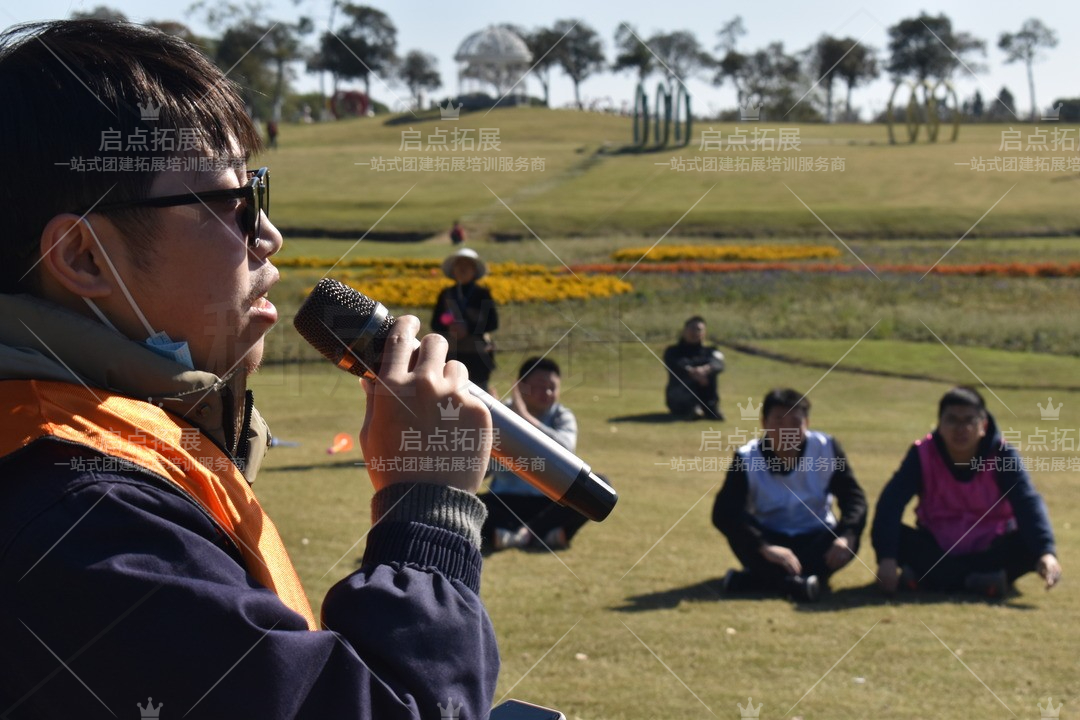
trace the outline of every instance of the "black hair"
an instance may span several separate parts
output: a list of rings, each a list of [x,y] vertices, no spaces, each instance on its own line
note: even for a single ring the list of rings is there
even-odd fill
[[[261,139],[231,81],[193,45],[159,30],[127,22],[81,19],[21,24],[0,32],[0,152],[7,166],[0,182],[0,203],[6,228],[0,242],[0,293],[36,291],[36,275],[27,273],[40,257],[40,235],[50,219],[65,212],[84,213],[95,205],[145,199],[156,176],[190,155],[205,156],[233,168],[261,148]],[[106,211],[126,238],[136,265],[145,268],[154,235],[153,211],[143,208]]]
[[[694,323],[698,323],[707,324],[704,318],[699,315],[695,315],[685,321],[683,326],[684,328]]]
[[[768,392],[763,401],[762,408],[762,418],[767,418],[773,408],[780,408],[788,410],[801,409],[809,416],[811,405],[809,400],[796,390],[789,388],[774,388]]]
[[[956,386],[947,391],[939,401],[938,414],[940,420],[947,408],[957,406],[974,408],[979,411],[982,415],[986,415],[987,411],[984,399],[978,391],[969,386]]]
[[[523,380],[534,372],[538,371],[545,372],[550,372],[561,377],[559,365],[551,359],[539,357],[531,357],[522,364],[519,370],[518,379]]]

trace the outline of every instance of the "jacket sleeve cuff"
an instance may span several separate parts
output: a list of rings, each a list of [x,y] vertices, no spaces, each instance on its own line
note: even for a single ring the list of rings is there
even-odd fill
[[[376,493],[371,504],[373,526],[394,523],[418,523],[443,529],[459,535],[478,549],[481,543],[481,529],[487,514],[486,506],[474,494],[451,487],[421,483],[394,484]]]
[[[482,563],[480,551],[460,535],[445,529],[415,522],[389,522],[383,521],[373,527],[368,535],[362,566],[368,567],[380,565],[407,566],[437,572],[452,581],[461,582],[471,589],[473,593],[479,594]]]

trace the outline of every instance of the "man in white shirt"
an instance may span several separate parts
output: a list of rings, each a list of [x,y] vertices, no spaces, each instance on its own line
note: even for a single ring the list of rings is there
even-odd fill
[[[568,547],[571,539],[586,521],[578,512],[553,502],[507,468],[496,471],[488,492],[478,496],[488,508],[488,517],[482,531],[482,541],[487,548],[495,550],[536,546],[556,550]],[[577,421],[571,410],[560,403],[561,378],[558,364],[547,358],[534,357],[525,361],[519,371],[519,380],[512,390],[512,398],[508,405],[528,422],[570,451],[575,451],[577,436]]]

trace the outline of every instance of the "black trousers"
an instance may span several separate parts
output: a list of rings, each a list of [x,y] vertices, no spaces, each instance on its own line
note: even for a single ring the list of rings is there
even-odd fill
[[[824,527],[819,531],[791,536],[759,528],[766,543],[785,547],[793,551],[802,566],[802,576],[816,575],[823,586],[834,572],[825,564],[825,556],[837,537]],[[788,575],[783,567],[766,559],[755,544],[742,545],[737,543],[732,543],[729,538],[729,544],[736,556],[750,574],[751,578],[745,588],[751,590],[785,592]],[[858,553],[858,539],[854,547],[850,549],[854,552]]]
[[[457,360],[466,366],[469,376],[469,380],[487,392],[491,375],[495,367],[494,355],[488,354],[481,354],[456,351],[452,348],[447,355],[447,360]]]
[[[712,375],[708,384],[704,388],[691,381],[687,383],[690,389],[677,382],[670,383],[665,390],[666,405],[672,414],[681,416],[691,414],[695,407],[701,407],[706,413],[707,417],[719,417],[719,398],[716,375]]]
[[[988,549],[980,552],[963,555],[952,553],[946,554],[929,531],[922,528],[913,528],[901,525],[900,543],[897,560],[899,566],[909,565],[914,572],[920,586],[928,589],[951,592],[964,589],[965,578],[972,573],[985,573],[1005,570],[1009,583],[1013,582],[1022,575],[1035,570],[1039,558],[1024,543],[1018,532],[1014,531],[998,537]]]
[[[485,546],[491,546],[495,529],[519,530],[524,522],[534,537],[542,538],[553,529],[562,527],[569,541],[588,520],[576,511],[558,504],[543,496],[496,493],[487,492],[477,496],[486,506],[489,513],[482,530],[482,541]]]

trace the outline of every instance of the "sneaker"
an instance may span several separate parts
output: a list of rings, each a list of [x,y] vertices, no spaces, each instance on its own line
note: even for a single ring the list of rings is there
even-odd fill
[[[817,602],[820,597],[821,589],[821,585],[816,575],[811,575],[806,577],[798,576],[792,576],[787,579],[787,593],[796,601],[812,603]]]
[[[559,550],[569,548],[569,541],[565,529],[561,527],[556,527],[547,532],[544,536],[542,543],[552,550]]]
[[[751,578],[750,573],[744,570],[729,569],[725,575],[721,582],[721,588],[725,594],[743,592],[750,588],[751,582]]]
[[[1004,569],[995,572],[983,573],[971,573],[965,579],[965,590],[993,599],[1003,599],[1008,591],[1008,580]]]
[[[916,591],[919,589],[918,578],[914,570],[908,565],[904,565],[900,567],[899,585],[899,589],[907,591]]]
[[[495,550],[500,550],[512,548],[523,548],[529,545],[532,539],[531,534],[527,528],[523,527],[516,531],[500,528],[495,529],[493,541],[493,546]]]

